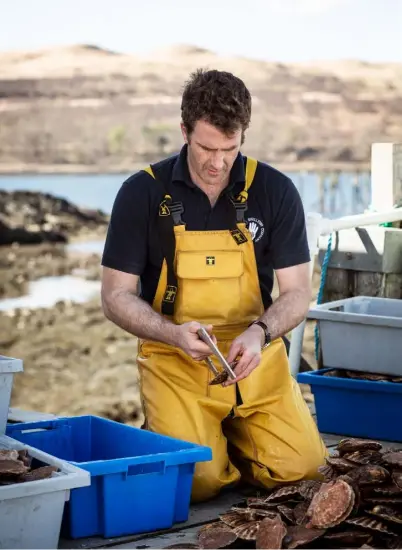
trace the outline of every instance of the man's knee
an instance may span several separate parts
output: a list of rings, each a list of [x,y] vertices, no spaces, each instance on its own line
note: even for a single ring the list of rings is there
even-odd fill
[[[240,474],[238,470],[229,463],[229,467],[223,471],[212,460],[211,462],[199,463],[196,465],[194,474],[191,498],[192,502],[202,502],[216,497],[224,487],[229,487],[236,484],[240,478]]]
[[[295,457],[295,462],[297,465],[297,474],[300,479],[316,479],[322,477],[318,470],[319,467],[325,464],[325,460],[328,455],[328,452],[323,441],[318,441],[315,445],[304,446],[299,449],[297,457]]]

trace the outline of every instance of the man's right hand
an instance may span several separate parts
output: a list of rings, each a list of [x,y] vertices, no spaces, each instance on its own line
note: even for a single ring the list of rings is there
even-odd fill
[[[209,334],[214,342],[216,343],[216,338],[212,333],[212,325],[203,325],[195,321],[191,321],[177,326],[175,338],[175,345],[180,348],[193,359],[197,361],[201,361],[212,354],[212,352],[206,343],[203,342],[199,337],[197,333],[198,330],[203,327]]]

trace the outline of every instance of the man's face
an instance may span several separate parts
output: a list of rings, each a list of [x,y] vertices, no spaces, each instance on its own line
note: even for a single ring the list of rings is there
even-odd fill
[[[193,131],[191,135],[187,136],[185,128],[181,125],[183,136],[188,145],[188,159],[191,168],[205,184],[214,185],[218,184],[229,178],[230,171],[241,147],[242,139],[242,133],[241,129],[238,130],[229,137],[213,126],[205,121],[201,120],[196,123]]]

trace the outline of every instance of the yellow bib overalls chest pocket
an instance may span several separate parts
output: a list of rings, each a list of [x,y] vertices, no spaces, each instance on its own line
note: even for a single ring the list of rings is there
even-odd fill
[[[241,476],[249,482],[268,487],[278,482],[287,482],[317,476],[317,469],[324,461],[326,450],[298,386],[290,374],[285,345],[279,338],[263,351],[260,365],[236,387],[209,386],[212,375],[204,362],[196,362],[179,349],[160,343],[143,340],[139,342],[138,362],[141,394],[146,429],[211,447],[214,459],[196,465],[192,495],[195,502],[216,495],[222,487],[239,481]],[[245,187],[234,202],[237,222],[225,231],[187,231],[181,217],[184,209],[172,201],[169,188],[158,209],[162,229],[161,240],[165,256],[153,304],[154,310],[179,324],[191,321],[212,325],[222,353],[227,355],[231,342],[264,312],[253,242],[244,220],[244,210],[257,165],[256,160],[247,158]],[[146,171],[155,178],[151,167]]]

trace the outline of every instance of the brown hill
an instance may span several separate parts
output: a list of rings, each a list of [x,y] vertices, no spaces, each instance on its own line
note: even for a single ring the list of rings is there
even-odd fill
[[[132,170],[136,165],[176,151],[182,142],[179,130],[180,96],[183,84],[191,71],[199,67],[227,69],[243,78],[251,90],[254,100],[252,125],[248,133],[244,151],[269,162],[296,167],[331,163],[368,165],[372,141],[402,141],[402,64],[374,64],[358,61],[321,62],[292,64],[272,63],[237,57],[224,57],[207,50],[188,45],[181,45],[144,57],[122,54],[87,45],[28,52],[0,53],[0,170],[34,169],[107,171],[112,170]]]

